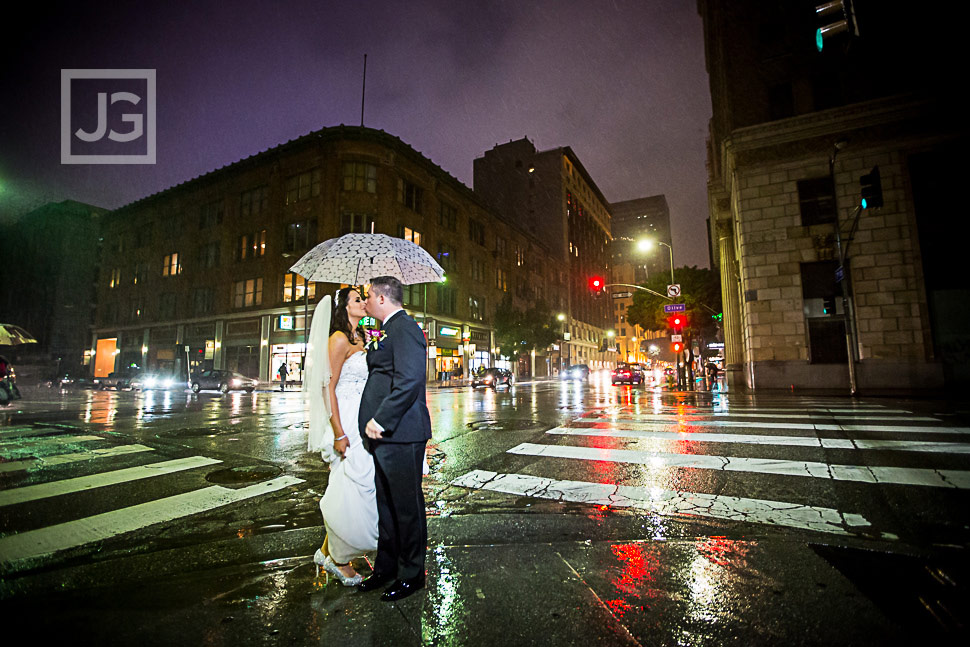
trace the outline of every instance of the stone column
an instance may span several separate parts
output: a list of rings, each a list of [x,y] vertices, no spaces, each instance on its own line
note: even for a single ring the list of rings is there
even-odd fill
[[[736,274],[736,262],[733,223],[733,218],[716,220],[722,298],[723,318],[722,325],[725,348],[725,387],[729,390],[745,388],[744,369],[744,356],[742,340],[740,309],[741,305],[738,278]]]

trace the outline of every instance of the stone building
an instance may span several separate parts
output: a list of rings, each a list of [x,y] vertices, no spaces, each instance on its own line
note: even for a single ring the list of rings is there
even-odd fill
[[[446,268],[446,283],[406,286],[405,307],[425,328],[429,341],[428,376],[466,375],[477,366],[497,364],[492,323],[495,307],[509,294],[518,307],[526,307],[532,295],[518,295],[513,287],[524,284],[560,302],[559,284],[549,272],[550,251],[539,241],[484,204],[470,189],[396,137],[370,128],[340,126],[319,130],[112,211],[104,223],[104,258],[98,283],[98,309],[92,343],[98,375],[129,366],[175,370],[180,373],[205,367],[226,368],[267,381],[276,380],[279,364],[288,364],[291,380],[301,380],[305,320],[321,297],[339,286],[308,283],[287,269],[316,243],[351,232],[375,232],[408,239],[427,249]]]
[[[568,335],[563,358],[564,364],[587,364],[592,369],[608,368],[615,363],[615,354],[606,350],[607,332],[612,325],[609,299],[604,295],[596,296],[590,290],[588,280],[594,276],[610,277],[611,218],[609,204],[575,154],[568,146],[539,152],[527,138],[496,146],[474,161],[474,190],[489,205],[523,227],[536,239],[546,241],[554,263],[546,267],[548,284],[563,286],[564,290],[557,292],[530,285],[520,286],[524,294],[535,299],[542,298],[556,312],[564,315],[564,336]]]
[[[935,389],[968,381],[967,282],[958,261],[969,229],[966,218],[952,218],[954,194],[939,189],[956,186],[967,141],[966,119],[940,95],[949,82],[948,61],[957,59],[957,38],[947,37],[947,25],[921,32],[928,18],[897,3],[855,3],[856,29],[826,41],[821,53],[815,46],[814,2],[766,3],[751,1],[699,0],[713,108],[708,158],[711,229],[723,292],[727,384],[758,389],[825,388],[843,392]],[[878,168],[884,201],[880,208],[861,208],[861,178]],[[905,48],[899,45],[900,34],[908,34]]]

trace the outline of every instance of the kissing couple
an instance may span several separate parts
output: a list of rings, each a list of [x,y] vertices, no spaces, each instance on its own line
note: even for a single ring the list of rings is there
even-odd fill
[[[426,398],[426,341],[420,326],[402,309],[403,289],[399,280],[388,275],[374,278],[366,298],[355,286],[339,289],[335,305],[325,296],[311,325],[305,386],[309,403],[308,451],[319,451],[330,466],[329,482],[320,504],[327,536],[314,556],[314,562],[347,586],[356,586],[363,592],[384,588],[381,600],[397,602],[424,587],[427,526],[421,480],[426,469],[425,450],[432,433]],[[363,580],[350,561],[377,551],[371,576]],[[380,332],[366,331],[359,324],[367,314],[382,322]]]

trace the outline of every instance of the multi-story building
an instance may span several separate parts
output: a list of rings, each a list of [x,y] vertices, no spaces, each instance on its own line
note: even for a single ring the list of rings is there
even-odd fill
[[[341,126],[319,130],[120,208],[107,217],[103,229],[104,255],[98,289],[98,312],[92,341],[98,375],[132,365],[183,370],[204,367],[226,368],[267,381],[275,380],[280,363],[289,365],[290,380],[300,380],[305,338],[304,323],[321,297],[339,285],[308,283],[287,269],[317,243],[347,233],[372,231],[411,240],[428,250],[446,268],[446,283],[405,286],[405,307],[424,327],[429,339],[428,375],[432,379],[446,373],[467,375],[474,367],[497,363],[492,322],[496,306],[507,296],[523,307],[533,295],[519,296],[514,286],[526,285],[558,302],[562,298],[544,245],[488,207],[467,187],[398,138],[374,129]]]
[[[669,276],[671,272],[672,252],[669,209],[664,194],[614,203],[610,205],[613,238],[612,251],[612,282],[616,284],[629,284],[640,285],[656,275]],[[616,345],[620,360],[633,363],[644,362],[652,356],[663,355],[670,356],[668,345],[653,341],[665,337],[664,331],[648,331],[628,321],[627,313],[633,302],[634,289],[620,286],[612,291],[612,305],[616,338]],[[649,250],[645,250],[641,243],[648,240],[652,243]],[[658,350],[651,353],[650,346],[655,346]]]
[[[612,324],[609,298],[592,294],[588,282],[592,276],[610,277],[611,230],[609,204],[574,152],[567,146],[539,152],[527,138],[496,146],[474,161],[474,190],[492,207],[521,225],[534,237],[547,242],[554,262],[547,268],[549,282],[565,286],[565,290],[559,294],[532,288],[534,298],[542,298],[556,313],[564,315],[565,350],[563,364],[588,364],[591,368],[607,368],[615,363],[615,353],[606,351],[606,335]]]
[[[78,372],[87,358],[84,353],[88,347],[88,331],[93,319],[95,304],[95,285],[100,254],[100,222],[107,210],[70,200],[57,203],[50,203],[26,214],[4,231],[1,237],[3,267],[1,271],[0,310],[4,322],[21,325],[37,338],[39,344],[27,346],[22,350],[25,360],[37,365],[43,373]]]
[[[834,388],[841,391],[933,389],[970,381],[966,352],[970,337],[964,305],[970,296],[960,261],[969,228],[967,218],[954,218],[956,193],[940,189],[958,186],[967,144],[967,121],[949,97],[953,61],[963,59],[955,26],[903,3],[854,2],[855,29],[826,40],[820,52],[815,45],[814,1],[767,3],[751,0],[700,0],[713,109],[709,145],[709,205],[723,292],[727,384],[757,388]],[[879,169],[884,205],[861,208],[861,178]],[[906,47],[899,46],[900,34],[907,34]]]

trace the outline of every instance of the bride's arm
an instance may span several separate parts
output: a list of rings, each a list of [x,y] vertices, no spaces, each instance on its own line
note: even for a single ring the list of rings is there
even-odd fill
[[[336,331],[330,338],[328,344],[329,357],[331,368],[331,379],[327,388],[327,392],[323,397],[328,397],[331,404],[331,417],[330,421],[334,434],[334,450],[343,457],[349,445],[349,440],[346,436],[346,431],[342,428],[335,389],[340,377],[342,367],[347,357],[350,347],[349,341],[345,335]]]

